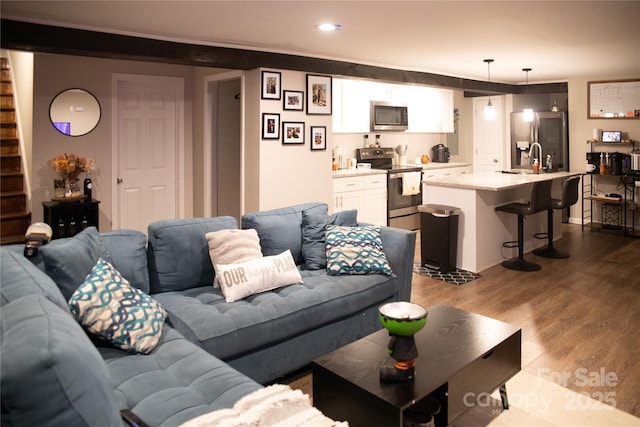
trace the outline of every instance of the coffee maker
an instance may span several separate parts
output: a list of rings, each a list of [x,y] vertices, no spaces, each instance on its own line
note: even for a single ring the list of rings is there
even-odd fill
[[[432,147],[432,162],[441,163],[448,163],[450,158],[449,148],[443,145],[445,144],[438,144]]]

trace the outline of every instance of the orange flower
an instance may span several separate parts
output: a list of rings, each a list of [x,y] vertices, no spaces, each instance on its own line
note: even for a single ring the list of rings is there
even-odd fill
[[[95,170],[95,159],[88,159],[83,157],[79,157],[72,153],[58,156],[49,162],[62,179],[71,180],[77,180],[80,174],[84,172],[89,172]]]

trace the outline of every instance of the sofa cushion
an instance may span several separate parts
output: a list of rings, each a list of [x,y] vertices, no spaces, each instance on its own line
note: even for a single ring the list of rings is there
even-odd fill
[[[205,235],[210,232],[226,229],[237,229],[237,220],[229,216],[212,218],[178,219],[165,220],[152,223],[148,228],[148,262],[150,286],[151,293],[156,293],[180,290],[212,284],[214,279],[214,270],[210,259],[208,245]]]
[[[147,252],[146,248],[147,240],[146,235],[140,231],[134,230],[121,229],[102,233],[99,234],[101,240],[110,256],[109,261],[131,285],[147,293],[150,291],[149,282],[149,277],[147,265]]]
[[[111,259],[110,255],[102,243],[95,227],[89,227],[71,238],[54,240],[39,249],[46,272],[56,283],[67,300],[84,280],[100,257]]]
[[[255,229],[242,230],[240,229],[228,229],[214,232],[210,232],[205,235],[208,243],[210,259],[213,264],[216,277],[214,281],[214,286],[217,286],[220,273],[218,269],[218,265],[243,263],[263,256],[261,251],[259,238]]]
[[[153,295],[169,313],[168,319],[179,332],[190,339],[200,342],[205,350],[224,360],[229,360],[299,335],[306,332],[361,312],[368,307],[375,306],[394,296],[397,291],[396,276],[372,275],[329,276],[325,270],[301,271],[303,283],[280,288],[247,297],[227,304],[220,290],[211,286]]]
[[[320,214],[307,211],[302,211],[302,253],[305,263],[305,268],[312,270],[326,268],[326,250],[325,229],[327,225],[357,226],[357,209],[343,211],[337,212],[330,216],[325,214]]]
[[[100,258],[86,279],[70,298],[69,305],[71,312],[76,319],[85,329],[117,347],[130,352],[147,354],[155,347],[160,337],[166,314],[164,309],[146,293],[130,285],[110,263]]]
[[[330,225],[326,227],[327,273],[332,275],[351,274],[364,274],[377,273],[389,275],[393,272],[387,260],[383,247],[380,232],[381,226],[348,227]]]
[[[273,255],[277,255],[288,249],[290,249],[297,265],[303,264],[302,247],[302,212],[305,211],[312,213],[327,214],[328,210],[328,206],[323,203],[307,203],[299,205],[271,210],[244,214],[241,220],[241,228],[246,229],[256,229],[259,235],[263,255],[268,256]]]
[[[84,332],[68,313],[62,310],[42,295],[34,294],[21,298],[3,306],[1,313],[1,364],[2,424],[18,426],[41,426],[48,425],[71,426],[110,426],[121,425],[119,410],[116,404],[109,373],[103,360]]]
[[[179,425],[197,416],[223,408],[230,408],[245,395],[263,387],[187,340],[172,328],[165,324],[160,340],[156,348],[149,355],[131,354],[112,347],[99,347],[98,349],[104,359],[114,387],[118,407],[130,409],[150,426],[163,427],[171,427]]]
[[[223,265],[217,265],[220,286],[227,302],[233,302],[251,295],[288,285],[301,283],[302,279],[289,249],[280,254],[275,256],[260,257],[243,263]]]
[[[15,251],[16,246],[10,247],[4,246],[0,248],[0,293],[1,297],[0,302],[2,306],[10,302],[26,295],[35,294],[41,294],[62,309],[68,311],[67,303],[64,297],[55,283],[49,276],[36,266],[28,259],[23,256],[22,249],[20,245],[20,251]]]

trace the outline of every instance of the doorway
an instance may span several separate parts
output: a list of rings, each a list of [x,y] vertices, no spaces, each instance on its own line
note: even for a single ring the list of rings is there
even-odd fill
[[[113,128],[112,159],[114,183],[113,187],[113,229],[137,229],[146,234],[148,224],[163,219],[184,217],[184,79],[172,77],[115,74],[112,81],[113,101]]]
[[[492,104],[495,108],[496,114],[495,120],[488,120],[484,119],[484,108],[488,102],[488,97],[473,98],[473,147],[474,145],[473,158],[474,172],[485,172],[502,170],[504,167],[504,135],[505,133],[503,115],[503,101],[502,97],[491,97]]]
[[[244,211],[244,194],[243,187],[244,165],[243,156],[244,150],[243,117],[244,95],[243,97],[244,77],[242,72],[229,72],[205,78],[206,95],[204,113],[205,136],[204,153],[204,182],[204,216],[216,216],[229,215],[239,220]]]

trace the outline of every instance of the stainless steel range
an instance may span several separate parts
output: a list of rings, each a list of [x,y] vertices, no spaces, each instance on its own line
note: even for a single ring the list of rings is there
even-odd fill
[[[422,170],[421,166],[402,166],[393,164],[394,152],[393,148],[387,147],[378,148],[362,148],[356,149],[356,161],[371,163],[373,169],[387,170],[387,226],[410,230],[416,230],[420,228],[420,220],[418,208],[422,203],[422,194],[421,190]]]

